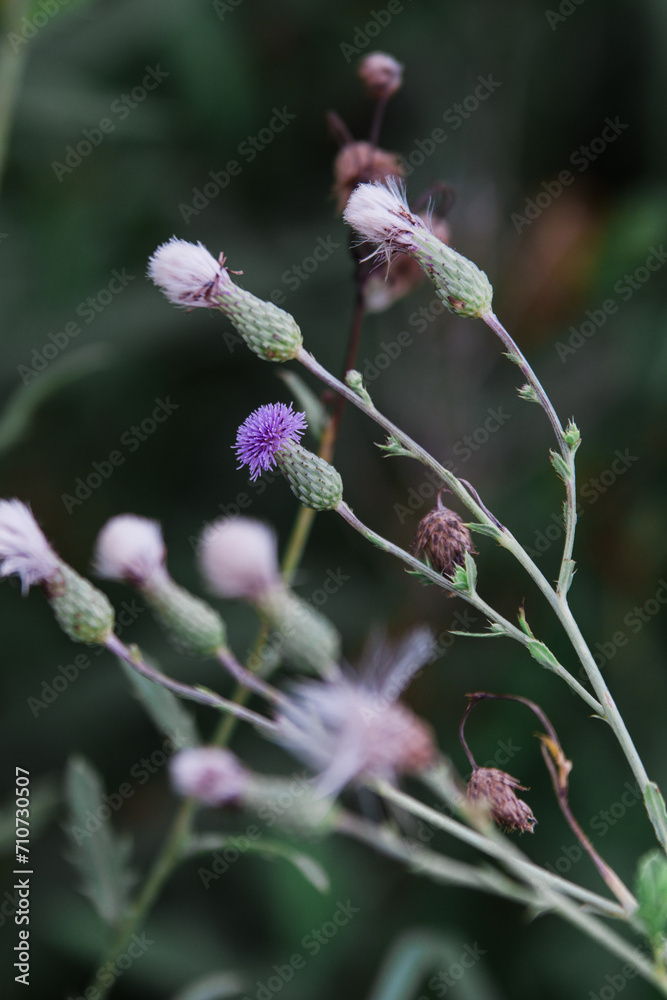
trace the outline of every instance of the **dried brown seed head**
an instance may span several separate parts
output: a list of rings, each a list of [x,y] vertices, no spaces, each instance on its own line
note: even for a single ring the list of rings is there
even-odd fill
[[[466,793],[469,802],[486,806],[494,820],[509,831],[532,832],[536,821],[528,805],[515,794],[515,789],[526,790],[526,786],[522,786],[517,779],[499,769],[480,767],[475,770],[469,780]]]
[[[378,148],[367,142],[360,141],[346,144],[339,152],[334,163],[334,173],[335,181],[333,190],[337,200],[337,208],[339,212],[343,211],[352,192],[360,183],[383,180],[388,177],[401,178],[404,173],[398,155]]]
[[[438,506],[427,514],[419,523],[412,545],[412,551],[415,556],[426,555],[435,570],[445,577],[451,577],[457,566],[465,564],[465,552],[476,554],[469,531],[457,513],[444,507]]]

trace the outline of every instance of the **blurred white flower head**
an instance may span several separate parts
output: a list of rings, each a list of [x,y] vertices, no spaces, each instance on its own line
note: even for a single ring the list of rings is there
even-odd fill
[[[97,573],[104,578],[125,581],[141,587],[157,577],[163,577],[166,573],[164,566],[166,551],[160,525],[155,521],[129,514],[112,517],[100,531],[96,542],[94,563]]]
[[[420,628],[411,633],[401,644],[393,648],[378,643],[357,677],[343,676],[338,679],[324,682],[308,681],[293,686],[290,700],[278,714],[275,739],[291,753],[319,773],[317,787],[320,795],[336,795],[347,783],[376,778],[395,780],[400,774],[420,772],[434,761],[435,748],[430,727],[397,699],[412,677],[433,656],[434,644],[430,631]]]
[[[59,574],[60,561],[41,530],[28,506],[17,499],[0,500],[0,576],[16,574],[20,577],[23,594],[34,584],[47,582]]]
[[[248,786],[249,774],[234,754],[227,750],[215,747],[191,747],[179,751],[169,762],[170,779],[175,791],[182,796],[196,799],[209,806],[218,806],[241,800]]]
[[[205,529],[200,543],[199,558],[202,573],[213,591],[224,597],[236,597],[255,602],[264,594],[280,585],[281,580],[278,559],[276,534],[268,525],[254,519],[238,517],[220,519]]]

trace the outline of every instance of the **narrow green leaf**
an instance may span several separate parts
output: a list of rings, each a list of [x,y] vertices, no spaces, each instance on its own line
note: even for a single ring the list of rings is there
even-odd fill
[[[119,659],[118,662],[128,678],[136,696],[157,728],[170,739],[176,748],[199,745],[201,742],[193,716],[172,692],[133,670],[123,661]],[[148,661],[152,666],[156,666],[154,662]]]
[[[650,781],[644,792],[644,800],[649,818],[653,826],[659,841],[662,845],[664,850],[667,852],[667,810],[664,799],[656,783]]]
[[[553,466],[558,475],[564,482],[568,482],[570,478],[570,470],[560,454],[553,450],[550,450],[550,459]]]
[[[499,1000],[499,995],[478,963],[485,953],[477,944],[465,943],[447,935],[435,933],[428,929],[411,930],[397,939],[392,946],[377,977],[368,1000],[417,1000],[422,982],[432,972],[438,972],[436,992],[428,991],[430,996],[444,995],[454,978],[440,978],[440,972],[447,976],[450,969],[466,967],[465,976],[456,978],[456,994],[459,1000]]]
[[[465,561],[466,572],[469,588],[472,593],[475,593],[477,582],[477,569],[475,561],[471,554],[467,550],[464,555]]]
[[[252,841],[245,837],[240,837],[212,834],[192,837],[185,851],[185,856],[191,856],[203,853],[213,853],[229,848],[236,850],[240,855],[248,853],[261,855],[266,858],[281,858],[291,863],[318,892],[327,893],[330,888],[329,878],[323,867],[312,857],[286,843],[262,838]]]
[[[375,444],[380,450],[386,452],[385,457],[390,457],[405,456],[412,457],[412,453],[408,450],[404,448],[401,444],[395,437],[390,435],[388,436],[386,444]]]
[[[130,844],[127,838],[120,838],[114,833],[110,820],[111,807],[104,799],[104,786],[95,769],[83,758],[75,757],[68,761],[65,786],[70,815],[70,824],[67,831],[73,848],[68,858],[78,870],[82,878],[81,892],[89,898],[98,914],[109,924],[117,925],[127,911],[129,890],[134,880],[128,866]]]
[[[492,538],[498,542],[502,536],[500,529],[493,525],[482,524],[477,522],[470,522],[465,525],[469,530]]]
[[[522,630],[529,638],[533,639],[534,635],[528,624],[526,619],[524,607],[522,605],[518,613],[518,618],[519,624]]]
[[[13,392],[7,401],[0,417],[0,454],[19,444],[29,429],[39,407],[51,397],[71,383],[90,374],[108,367],[112,356],[111,350],[107,345],[93,344],[74,351],[53,362],[46,371],[37,375],[26,384],[19,387]]]
[[[308,427],[315,438],[319,439],[328,420],[328,414],[318,397],[310,388],[299,374],[293,370],[282,367],[276,374],[287,386],[296,399],[300,407],[305,411]]]
[[[245,987],[240,976],[232,972],[219,972],[210,974],[193,982],[174,995],[170,1000],[225,1000],[225,998],[236,996],[244,991]]]
[[[581,436],[580,431],[574,421],[570,419],[565,429],[564,436],[566,442],[573,453],[577,450],[581,442]]]
[[[640,860],[636,884],[636,893],[639,904],[638,915],[646,927],[649,938],[653,941],[658,940],[667,933],[667,858],[662,851],[655,850],[646,855]]]
[[[508,634],[502,626],[497,627],[491,626],[489,631],[485,632],[476,632],[453,630],[449,630],[449,634],[466,637],[483,638],[488,638],[501,637]]]
[[[557,670],[560,666],[559,662],[554,655],[543,642],[533,639],[528,644],[528,648],[531,655],[541,665],[547,669],[553,670]]]

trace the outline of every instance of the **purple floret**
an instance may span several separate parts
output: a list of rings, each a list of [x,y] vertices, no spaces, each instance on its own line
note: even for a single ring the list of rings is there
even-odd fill
[[[255,481],[261,472],[276,467],[275,454],[287,443],[297,443],[307,426],[304,412],[293,412],[292,405],[278,403],[264,405],[253,412],[239,428],[235,447],[240,468],[245,465],[250,466],[251,480]]]

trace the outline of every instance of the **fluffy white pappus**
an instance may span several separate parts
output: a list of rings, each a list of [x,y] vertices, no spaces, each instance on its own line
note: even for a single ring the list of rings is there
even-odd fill
[[[0,500],[0,576],[16,574],[21,578],[22,593],[26,593],[30,586],[53,579],[59,572],[59,559],[39,527],[29,507],[18,499]]]
[[[390,643],[381,632],[371,635],[365,646],[359,667],[359,673],[366,688],[375,693],[376,697],[386,700],[394,700],[398,698],[418,672],[427,664],[436,659],[438,655],[438,647],[431,631],[427,626],[421,625],[415,627],[398,641]]]
[[[95,548],[94,565],[97,573],[105,578],[125,581],[140,586],[165,573],[164,564],[166,552],[160,526],[157,522],[135,515],[127,514],[114,517],[107,522],[98,535]]]
[[[233,284],[224,263],[224,254],[217,261],[200,242],[196,244],[173,237],[157,248],[149,260],[147,273],[149,278],[158,286],[172,303],[189,307],[200,307],[213,308],[218,305],[216,298],[226,288]]]
[[[265,593],[280,584],[276,534],[268,525],[254,519],[239,517],[222,518],[205,529],[200,543],[199,559],[202,572],[212,590],[221,596],[240,598],[255,602]]]
[[[408,708],[389,697],[381,697],[358,680],[343,678],[328,682],[305,682],[294,686],[289,700],[277,717],[276,730],[272,737],[287,750],[318,773],[317,792],[321,795],[337,795],[347,783],[376,779],[395,781],[399,774],[420,772],[434,762],[435,748],[430,727]]]
[[[170,760],[169,767],[171,783],[177,793],[182,796],[195,799],[210,806],[218,806],[238,801],[243,798],[249,782],[249,774],[232,752],[214,747],[192,747],[180,751]]]
[[[379,250],[389,257],[392,251],[408,251],[414,248],[414,232],[430,230],[419,216],[410,212],[403,187],[393,178],[388,178],[383,182],[363,183],[357,186],[350,196],[343,214],[345,221],[355,229],[364,239],[379,244]]]

